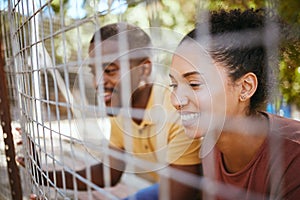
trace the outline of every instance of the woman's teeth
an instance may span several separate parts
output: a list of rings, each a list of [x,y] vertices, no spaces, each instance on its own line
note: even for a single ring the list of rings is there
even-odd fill
[[[193,113],[189,114],[181,114],[181,119],[185,121],[194,119],[199,117],[200,115],[200,113]]]

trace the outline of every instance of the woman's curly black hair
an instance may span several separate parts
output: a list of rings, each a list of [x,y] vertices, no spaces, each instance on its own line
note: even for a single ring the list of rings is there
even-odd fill
[[[266,22],[270,19],[265,10],[263,9],[256,10],[250,9],[243,11],[236,9],[235,10],[227,11],[223,10],[210,12],[209,15],[208,21],[199,25],[187,35],[184,37],[181,43],[186,39],[191,38],[200,42],[205,37],[207,37],[202,29],[204,24],[209,28],[209,42],[208,46],[204,46],[214,61],[221,64],[226,67],[229,76],[233,82],[237,80],[250,71],[257,76],[258,82],[258,86],[255,94],[251,97],[249,111],[250,114],[256,113],[266,103],[268,95],[268,70],[269,64],[268,59],[267,48],[268,42],[272,42],[271,31],[266,30]]]

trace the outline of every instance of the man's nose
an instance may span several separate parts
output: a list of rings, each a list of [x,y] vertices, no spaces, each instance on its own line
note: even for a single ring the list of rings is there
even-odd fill
[[[99,78],[95,77],[93,79],[93,87],[97,90],[100,88],[98,87],[103,87],[105,84],[104,78],[102,77],[97,77]]]
[[[110,81],[110,77],[104,72],[102,74],[103,82],[106,83],[104,82],[109,82]]]

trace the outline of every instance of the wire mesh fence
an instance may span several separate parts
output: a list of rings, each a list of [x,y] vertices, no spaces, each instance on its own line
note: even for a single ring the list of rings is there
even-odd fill
[[[233,199],[237,196],[246,194],[248,199],[262,199],[261,194],[246,192],[240,188],[216,182],[202,175],[200,145],[211,144],[206,138],[192,139],[184,135],[183,125],[197,116],[179,116],[170,100],[171,93],[170,82],[175,76],[169,71],[173,55],[185,34],[197,26],[195,22],[207,18],[208,1],[177,2],[167,1],[123,1],[119,0],[105,1],[79,1],[10,0],[1,2],[0,24],[1,28],[1,42],[8,96],[11,107],[12,129],[17,156],[22,157],[20,170],[23,193],[23,199],[28,199],[31,193],[42,199],[123,199],[142,189],[159,183],[159,199],[174,199],[174,188],[183,188],[184,198],[200,198],[202,190],[210,200],[221,194],[223,199]],[[246,45],[252,45],[262,38],[251,37],[257,32],[264,36],[268,56],[276,58],[274,62],[279,64],[279,25],[264,21],[268,25],[265,31],[236,33],[237,46],[247,36]],[[8,183],[10,179],[5,164],[1,167],[2,184],[0,190],[0,199],[10,199],[12,189]],[[6,145],[1,140],[1,163],[6,163],[7,159],[4,152]],[[271,146],[280,147],[282,140],[270,140]],[[206,124],[217,123],[220,118],[207,117],[214,122],[203,120]],[[202,32],[208,31],[210,25],[206,23],[200,27]],[[267,7],[276,7],[275,1],[266,1]],[[269,74],[279,75],[277,69],[271,68]],[[277,99],[279,92],[274,90],[272,98]],[[276,154],[279,158],[284,155],[271,148]],[[182,15],[187,9],[193,14]],[[267,36],[266,32],[271,32],[272,37]],[[273,86],[278,87],[278,80]],[[271,180],[276,180],[272,173]],[[212,79],[220,79],[217,75]],[[173,17],[169,12],[176,13]]]
[[[25,177],[30,184],[30,192],[51,199],[61,199],[70,198],[74,199],[99,198],[119,198],[124,197],[143,187],[150,185],[154,179],[140,177],[131,173],[136,169],[128,170],[128,174],[124,175],[120,185],[115,188],[110,188],[110,178],[107,174],[104,181],[107,190],[102,189],[91,181],[91,166],[96,163],[103,162],[108,159],[109,152],[104,154],[97,152],[109,151],[107,144],[110,128],[108,117],[103,112],[107,109],[97,101],[103,101],[102,97],[96,93],[92,82],[93,76],[88,67],[90,61],[87,61],[88,43],[93,33],[102,25],[101,12],[91,11],[91,15],[83,19],[75,20],[65,15],[64,11],[66,6],[63,2],[59,2],[60,12],[54,13],[50,2],[38,1],[8,1],[6,7],[9,11],[2,11],[2,29],[4,46],[5,58],[10,85],[9,92],[14,92],[10,96],[17,111],[15,115],[22,132],[26,171]],[[72,186],[76,190],[67,190],[68,184],[66,180],[62,180],[61,187],[56,186],[58,181],[54,175],[54,180],[50,180],[47,173],[41,176],[42,168],[67,172],[73,177]],[[80,193],[77,189],[75,178],[80,180],[88,185],[87,191]],[[132,2],[132,4],[142,3],[140,9],[152,8],[156,1],[148,3],[144,2]],[[86,169],[84,178],[74,170]],[[112,152],[117,158],[124,156],[117,152]],[[108,168],[103,167],[103,173],[109,174]],[[110,12],[114,12],[119,7],[111,8]],[[97,4],[92,0],[89,4]],[[122,14],[114,16],[122,18]],[[130,156],[126,161],[131,160]]]

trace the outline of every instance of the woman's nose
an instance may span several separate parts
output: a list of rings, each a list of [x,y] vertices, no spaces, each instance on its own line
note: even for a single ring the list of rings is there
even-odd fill
[[[188,100],[187,97],[178,95],[177,93],[172,93],[171,98],[171,102],[175,109],[180,110],[185,106],[188,104]]]

